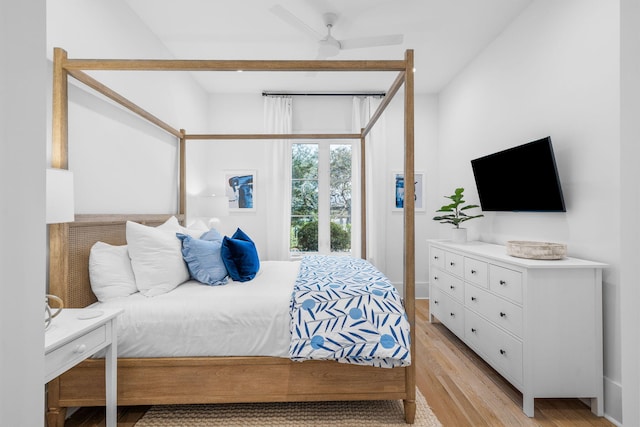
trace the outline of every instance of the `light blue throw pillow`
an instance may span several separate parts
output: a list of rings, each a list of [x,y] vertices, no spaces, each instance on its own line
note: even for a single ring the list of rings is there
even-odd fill
[[[227,278],[228,274],[224,263],[221,256],[221,251],[222,239],[211,240],[199,239],[180,233],[175,234],[182,242],[182,254],[192,278],[204,284],[211,285],[223,285],[227,283]],[[203,237],[209,233],[213,232],[218,233],[214,230],[211,230],[202,236]]]
[[[216,229],[212,228],[210,230],[204,233],[200,236],[200,239],[210,241],[220,241],[220,243],[223,239],[223,237]]]

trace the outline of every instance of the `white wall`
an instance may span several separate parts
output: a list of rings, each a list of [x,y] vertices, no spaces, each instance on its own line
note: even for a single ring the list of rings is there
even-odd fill
[[[640,289],[637,270],[638,261],[640,257],[640,226],[637,220],[637,216],[640,209],[640,170],[637,164],[640,157],[640,120],[640,47],[640,3],[633,0],[622,0],[621,5],[621,148],[620,156],[621,168],[621,207],[620,211],[621,221],[620,232],[622,241],[620,279],[622,363],[622,382],[623,392],[622,407],[624,426],[640,426],[640,348],[640,337],[638,331],[640,316],[637,304],[640,299]]]
[[[501,243],[513,239],[566,242],[569,255],[610,263],[611,267],[604,271],[605,412],[612,418],[621,420],[620,278],[620,221],[617,212],[620,205],[619,50],[619,6],[617,2],[593,0],[566,0],[562,1],[536,0],[440,94],[439,127],[439,163],[447,168],[439,171],[439,194],[449,194],[458,186],[465,186],[468,202],[477,202],[478,198],[470,165],[471,159],[548,135],[552,138],[567,207],[567,213],[485,213],[485,218],[467,222],[472,238]],[[449,229],[440,228],[439,237],[448,237]]]
[[[46,85],[45,36],[45,2],[0,2],[0,15],[3,19],[0,29],[0,151],[0,277],[3,303],[0,313],[0,424],[8,426],[37,426],[43,424],[44,394],[44,325],[43,321],[46,257],[45,195]]]
[[[255,241],[259,255],[263,260],[266,253],[266,237],[267,233],[266,212],[271,208],[265,195],[265,189],[269,186],[266,161],[270,140],[233,140],[229,141],[214,140],[210,141],[190,141],[187,148],[190,157],[193,149],[202,149],[203,161],[200,166],[194,165],[193,174],[200,177],[202,186],[194,185],[189,181],[187,185],[188,193],[196,195],[205,190],[210,193],[224,194],[224,170],[256,170],[256,179],[254,196],[255,212],[233,212],[228,216],[220,219],[220,225],[216,227],[223,234],[232,235],[237,227],[242,229]],[[263,133],[263,111],[261,94],[243,94],[241,95],[218,95],[209,97],[208,102],[209,114],[207,128],[210,133]],[[189,162],[188,170],[192,167]]]
[[[438,192],[437,184],[438,164],[437,157],[438,141],[438,104],[437,97],[432,95],[418,94],[414,98],[415,110],[414,142],[415,154],[415,171],[425,173],[425,209],[416,211],[415,219],[416,257],[416,296],[420,298],[428,297],[427,261],[428,257],[426,238],[435,234],[439,224],[431,220],[436,208],[433,203],[441,203],[436,196]],[[396,286],[403,282],[403,213],[399,211],[392,211],[394,193],[391,178],[393,171],[402,171],[404,166],[403,137],[404,115],[404,97],[402,93],[398,93],[390,105],[386,113],[387,143],[386,153],[387,165],[385,173],[389,180],[389,188],[385,189],[386,193],[384,205],[379,207],[386,215],[385,245],[386,249],[386,274]]]
[[[177,213],[178,163],[177,139],[91,91],[70,78],[69,99],[69,168],[75,173],[76,213]],[[80,0],[53,0],[47,2],[47,55],[51,59],[54,46],[67,50],[69,58],[172,58],[167,50],[125,3],[102,0],[88,2]],[[130,100],[175,128],[184,128],[193,133],[205,129],[207,101],[206,96],[188,73],[127,72],[89,73]],[[50,154],[50,138],[47,149]]]

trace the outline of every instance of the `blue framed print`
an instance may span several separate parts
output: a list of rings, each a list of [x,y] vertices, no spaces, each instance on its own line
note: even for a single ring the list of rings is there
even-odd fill
[[[392,174],[392,211],[402,211],[404,207],[404,190],[405,186],[404,173],[399,171],[394,171]],[[424,196],[424,172],[414,172],[415,196],[415,211],[425,211]]]
[[[225,194],[229,199],[229,210],[237,212],[252,212],[256,210],[256,170],[236,170],[234,171],[225,171],[224,176]]]

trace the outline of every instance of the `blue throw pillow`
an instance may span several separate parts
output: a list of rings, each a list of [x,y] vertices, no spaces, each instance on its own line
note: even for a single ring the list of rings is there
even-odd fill
[[[210,230],[204,233],[200,236],[200,239],[210,241],[222,241],[223,237],[218,231],[213,228],[210,229]]]
[[[212,241],[194,238],[185,234],[177,233],[175,234],[182,242],[182,254],[192,278],[202,283],[209,285],[223,285],[227,283],[227,271],[221,256],[221,248],[222,244],[221,240],[216,240]]]
[[[229,274],[233,280],[243,282],[251,280],[255,277],[260,267],[259,257],[254,243],[239,227],[231,238],[225,236],[222,242],[221,253],[224,264]]]

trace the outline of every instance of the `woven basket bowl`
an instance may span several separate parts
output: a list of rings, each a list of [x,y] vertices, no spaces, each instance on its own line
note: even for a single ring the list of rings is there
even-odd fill
[[[506,246],[508,255],[521,258],[545,260],[555,260],[565,258],[567,248],[566,244],[546,242],[526,241],[508,241]]]

